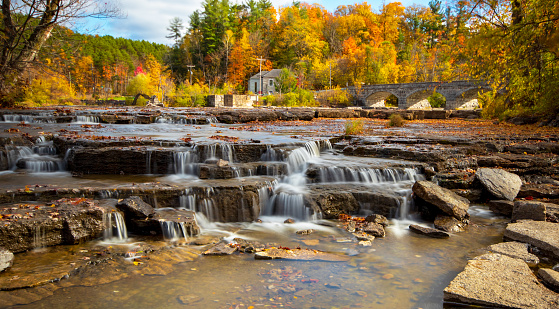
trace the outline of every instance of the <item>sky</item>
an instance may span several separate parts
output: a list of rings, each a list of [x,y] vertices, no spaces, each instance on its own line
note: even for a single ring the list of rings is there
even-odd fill
[[[201,10],[203,0],[118,0],[119,6],[126,17],[121,19],[101,20],[89,20],[84,24],[76,26],[76,30],[81,33],[108,35],[138,40],[144,40],[163,44],[172,45],[173,41],[165,37],[170,33],[167,30],[170,20],[175,17],[181,18],[184,22],[185,26],[188,25],[188,18],[193,11],[197,10]],[[362,1],[320,0],[313,1],[303,1],[301,2],[316,3],[321,5],[331,12],[335,11],[337,6],[364,2]],[[276,9],[292,4],[293,0],[271,0]],[[399,0],[403,5],[407,6],[415,3],[427,6],[428,0]],[[383,0],[371,0],[367,3],[377,12],[382,5]],[[237,3],[242,3],[242,0],[236,0]],[[395,2],[387,0],[386,3]],[[234,4],[235,0],[231,0]]]

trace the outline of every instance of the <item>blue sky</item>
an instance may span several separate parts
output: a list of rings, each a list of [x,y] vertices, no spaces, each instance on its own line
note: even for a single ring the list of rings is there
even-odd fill
[[[169,34],[166,29],[169,25],[169,21],[174,17],[179,17],[187,23],[188,17],[193,11],[201,9],[202,0],[118,0],[123,13],[128,17],[122,19],[110,20],[100,20],[88,21],[84,24],[76,26],[76,30],[83,33],[106,35],[107,34],[117,37],[121,37],[133,39],[144,40],[165,44],[172,44],[171,40],[164,37]],[[363,1],[351,1],[349,2],[337,0],[315,0],[302,2],[317,3],[323,6],[330,12],[334,11],[338,5],[359,3]],[[429,0],[402,0],[400,1],[405,7],[414,3],[427,6]],[[277,8],[291,4],[293,0],[272,0],[273,5]],[[375,11],[378,11],[384,1],[376,0],[371,1],[367,1]],[[387,4],[394,1],[386,1]],[[243,2],[239,0],[236,2]]]

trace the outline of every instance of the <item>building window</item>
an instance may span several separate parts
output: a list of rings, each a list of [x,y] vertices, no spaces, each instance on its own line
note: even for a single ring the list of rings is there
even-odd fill
[[[274,83],[273,79],[270,79],[269,82],[269,86],[273,86],[274,84]]]
[[[255,81],[254,86],[254,93],[258,93],[257,81],[256,83]]]

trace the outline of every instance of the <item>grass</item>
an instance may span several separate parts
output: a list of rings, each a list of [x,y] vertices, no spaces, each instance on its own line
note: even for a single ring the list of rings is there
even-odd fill
[[[345,124],[345,135],[351,135],[362,134],[364,131],[364,121],[361,119],[355,119],[353,120],[348,120]]]
[[[389,119],[390,119],[389,126],[394,127],[400,127],[404,126],[405,122],[401,115],[397,114],[392,114]]]

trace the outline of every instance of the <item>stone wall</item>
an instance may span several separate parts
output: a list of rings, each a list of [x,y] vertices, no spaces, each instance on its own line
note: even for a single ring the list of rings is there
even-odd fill
[[[224,95],[209,95],[207,98],[207,106],[210,107],[224,107]]]
[[[224,106],[228,107],[243,108],[252,108],[253,106],[253,102],[250,95],[225,95],[224,98]]]

